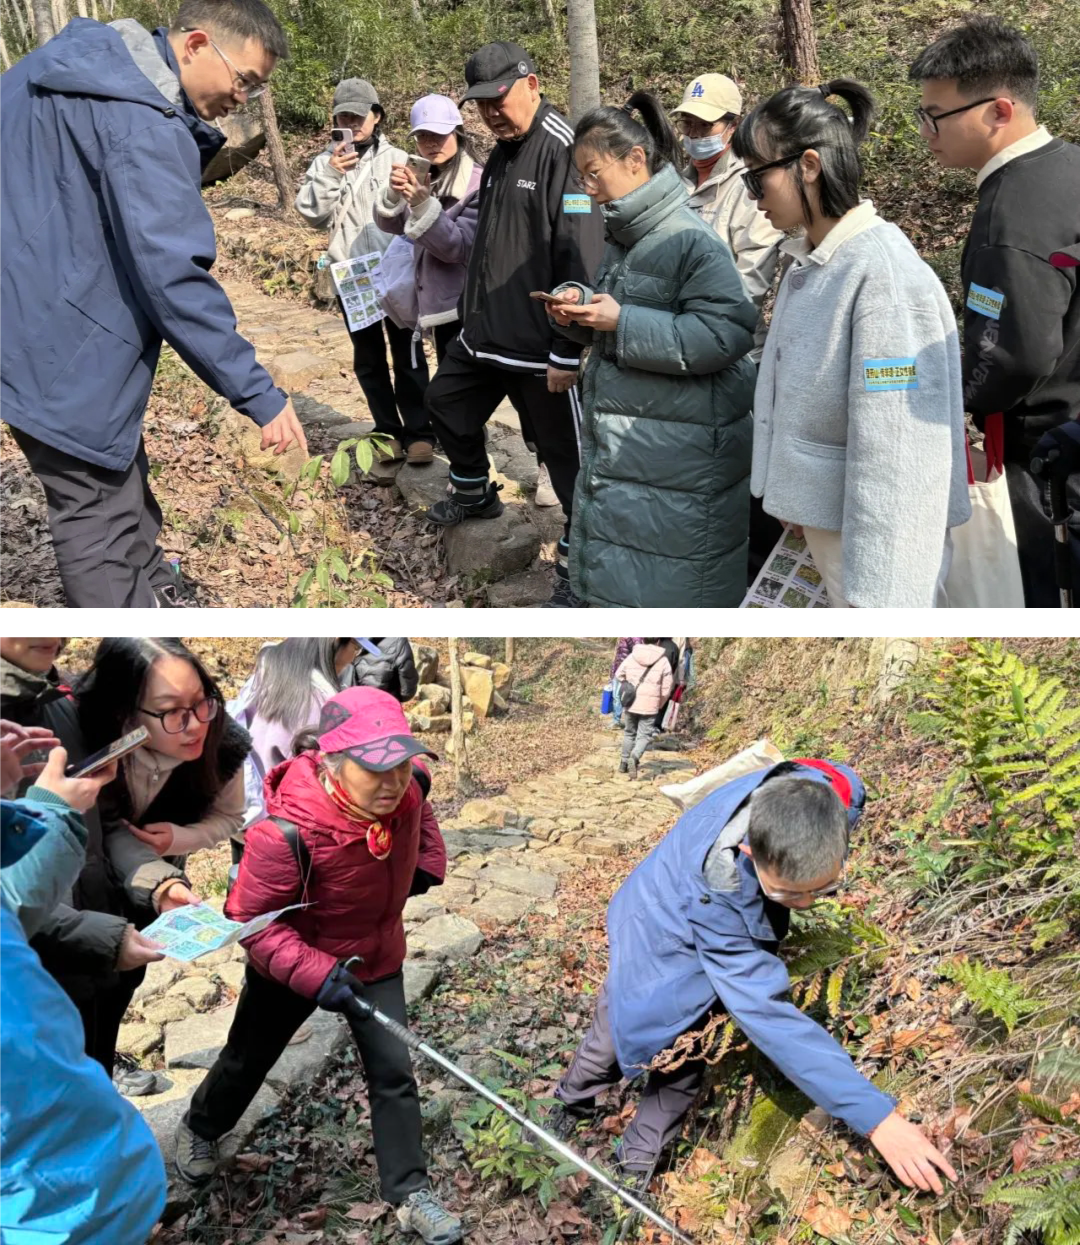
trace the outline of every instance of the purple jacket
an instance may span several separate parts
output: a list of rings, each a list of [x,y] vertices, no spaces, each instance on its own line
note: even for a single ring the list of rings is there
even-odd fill
[[[458,303],[464,286],[467,263],[475,234],[478,215],[478,189],[484,167],[464,156],[459,172],[447,194],[440,198],[430,197],[416,212],[412,212],[404,200],[390,202],[388,185],[377,196],[373,220],[383,231],[404,236],[414,244],[414,265],[420,330],[458,320]]]

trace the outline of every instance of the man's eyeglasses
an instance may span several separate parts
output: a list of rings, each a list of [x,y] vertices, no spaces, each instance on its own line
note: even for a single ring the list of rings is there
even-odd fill
[[[946,112],[935,114],[931,114],[921,107],[915,109],[915,116],[920,126],[925,126],[935,135],[939,133],[938,124],[941,120],[970,110],[986,103],[994,102],[995,97],[988,97]]]
[[[255,79],[245,72],[238,69],[230,59],[213,40],[208,37],[208,41],[234,75],[234,84],[233,89],[236,94],[241,95],[248,101],[255,99],[262,95],[266,89],[266,84]],[[191,33],[191,28],[181,28],[183,33]]]
[[[762,165],[755,169],[747,169],[741,175],[749,196],[756,200],[763,198],[765,191],[760,178],[760,174],[771,169],[783,167],[800,159],[807,149],[798,152],[778,160]]]
[[[570,171],[571,182],[580,190],[599,189],[599,175],[622,157],[614,157],[595,171],[582,173],[575,167]]]
[[[837,893],[844,884],[846,876],[846,860],[837,879],[826,886],[810,891],[789,891],[770,888],[766,887],[754,862],[755,874],[764,894],[771,900],[782,903],[795,902],[809,898],[814,899],[823,898]]]
[[[220,701],[215,697],[206,697],[190,708],[176,708],[161,712],[151,711],[140,707],[140,712],[161,721],[164,732],[171,734],[180,734],[187,730],[192,718],[203,724],[208,723],[216,717],[220,707]]]

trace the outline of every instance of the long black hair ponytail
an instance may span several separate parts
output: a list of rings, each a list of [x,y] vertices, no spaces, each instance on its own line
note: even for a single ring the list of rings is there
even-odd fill
[[[678,171],[684,167],[685,156],[682,146],[659,101],[651,93],[640,91],[634,93],[622,107],[599,106],[586,113],[576,125],[574,137],[575,149],[586,146],[598,153],[623,159],[635,145],[644,148],[648,173],[653,176],[667,163],[672,163]],[[632,115],[636,111],[640,116],[640,122]]]
[[[821,173],[818,183],[822,216],[839,219],[858,204],[862,165],[858,148],[868,138],[876,109],[874,98],[864,85],[849,79],[836,79],[815,88],[797,86],[784,89],[757,106],[741,121],[731,144],[738,159],[766,163],[813,148],[821,158]],[[807,224],[814,218],[799,163],[793,166]],[[836,95],[851,108],[851,117],[828,99]]]

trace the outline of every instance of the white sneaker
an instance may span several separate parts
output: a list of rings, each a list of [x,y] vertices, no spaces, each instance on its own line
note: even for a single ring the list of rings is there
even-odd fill
[[[536,506],[545,508],[559,506],[560,502],[552,486],[549,472],[546,464],[540,464],[538,479],[534,500]]]

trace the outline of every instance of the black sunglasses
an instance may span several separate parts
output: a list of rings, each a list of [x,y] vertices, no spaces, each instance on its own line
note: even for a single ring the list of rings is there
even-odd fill
[[[781,159],[762,165],[755,169],[747,169],[741,175],[749,196],[756,200],[763,198],[765,191],[760,178],[760,174],[771,169],[786,166],[800,159],[811,148],[807,148]]]
[[[994,101],[998,97],[988,97],[958,108],[937,114],[931,114],[921,107],[915,109],[915,115],[920,125],[926,125],[934,134],[938,134],[938,121],[968,111],[978,106]]]

